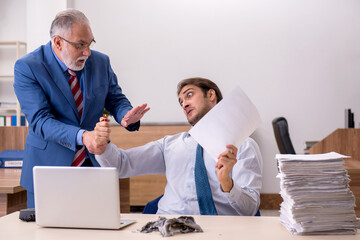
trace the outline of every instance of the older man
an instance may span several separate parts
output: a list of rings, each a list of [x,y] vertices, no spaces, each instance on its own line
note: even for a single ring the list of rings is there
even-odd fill
[[[159,200],[157,214],[198,214],[221,215],[253,215],[257,212],[260,201],[260,195],[262,167],[262,159],[258,146],[255,141],[250,138],[246,139],[241,146],[226,145],[228,150],[220,154],[216,162],[206,151],[202,152],[202,147],[186,132],[171,136],[167,136],[157,141],[151,142],[143,146],[126,150],[119,149],[113,144],[108,144],[104,153],[95,156],[101,166],[109,166],[118,168],[120,178],[125,178],[137,175],[154,174],[165,174],[167,179],[164,196]],[[198,78],[184,79],[178,86],[178,100],[189,122],[193,126],[222,99],[222,95],[217,85],[208,79]],[[102,144],[108,142],[110,134],[109,125],[107,121],[100,121],[95,128],[96,139]]]
[[[51,41],[25,56],[16,62],[14,88],[22,109],[29,123],[29,131],[26,142],[24,159],[21,180],[21,185],[28,191],[28,208],[34,207],[33,192],[33,181],[32,168],[36,165],[63,166],[99,166],[93,154],[103,150],[107,146],[96,144],[93,130],[105,107],[113,115],[116,121],[131,131],[138,130],[141,118],[149,109],[146,104],[133,108],[119,86],[116,76],[111,67],[108,56],[90,49],[95,40],[87,18],[82,12],[72,9],[68,9],[57,14],[51,25],[50,32]]]

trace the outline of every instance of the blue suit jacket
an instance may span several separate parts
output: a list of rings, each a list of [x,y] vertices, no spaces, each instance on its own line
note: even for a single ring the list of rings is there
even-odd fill
[[[70,166],[76,150],[76,139],[77,133],[80,129],[93,130],[102,115],[104,106],[114,117],[118,123],[132,107],[130,103],[119,86],[116,76],[111,68],[108,56],[96,51],[91,51],[91,55],[87,60],[83,71],[85,95],[83,96],[85,103],[81,120],[79,117],[74,98],[65,75],[62,71],[53,53],[50,42],[18,60],[15,65],[15,73],[14,88],[22,110],[25,114],[29,124],[29,132],[26,141],[25,152],[21,180],[21,185],[27,190],[33,193],[33,175],[32,170],[35,165],[58,166]],[[93,154],[88,154],[94,166],[99,166]],[[139,122],[130,126],[127,130],[137,130],[140,124]]]

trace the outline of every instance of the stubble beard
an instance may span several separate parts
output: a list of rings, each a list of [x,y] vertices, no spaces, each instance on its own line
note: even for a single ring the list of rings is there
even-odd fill
[[[212,107],[211,107],[210,103],[206,103],[193,118],[194,119],[188,119],[189,124],[192,126],[193,126],[204,116],[210,111]]]

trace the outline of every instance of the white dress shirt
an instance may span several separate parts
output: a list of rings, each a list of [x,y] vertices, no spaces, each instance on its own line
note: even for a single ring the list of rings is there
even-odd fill
[[[151,142],[143,146],[133,148],[126,150],[119,149],[112,143],[108,144],[105,152],[101,155],[97,155],[96,158],[100,165],[104,167],[116,167],[119,172],[119,178],[126,178],[138,175],[159,174],[165,174],[167,179],[164,196],[159,201],[157,214],[200,215],[197,197],[194,174],[197,142],[186,132],[171,136],[167,136],[157,141]],[[215,167],[216,162],[204,149],[204,160],[215,205],[218,215],[255,215],[258,209],[260,202],[260,191],[262,184],[262,158],[257,144],[252,138],[247,138],[242,145],[238,147],[237,162],[233,167],[231,175],[234,185],[230,192],[223,192],[220,186]]]

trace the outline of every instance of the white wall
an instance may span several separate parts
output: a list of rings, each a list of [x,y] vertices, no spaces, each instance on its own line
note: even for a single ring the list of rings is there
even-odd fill
[[[271,124],[272,119],[282,115],[288,119],[292,141],[297,152],[303,152],[304,142],[308,140],[320,140],[337,128],[344,127],[344,108],[351,108],[355,113],[356,127],[360,119],[360,103],[359,99],[360,81],[360,2],[356,0],[216,0],[121,0],[115,1],[73,0],[70,5],[81,10],[89,17],[97,44],[93,48],[109,55],[114,69],[118,76],[120,85],[134,105],[146,102],[152,107],[151,111],[144,117],[143,122],[173,123],[187,121],[177,103],[176,84],[184,78],[199,76],[210,78],[217,83],[225,95],[236,85],[240,85],[257,106],[263,120],[262,124],[252,136],[260,144],[264,162],[264,177],[262,193],[274,193],[279,191],[279,183],[275,177],[277,171],[274,156],[278,152]],[[29,45],[39,39],[28,37]],[[46,25],[50,26],[51,20]]]
[[[259,0],[255,1],[251,0],[162,0],[102,1],[74,0],[75,7],[85,12],[90,20],[97,43],[95,48],[110,55],[113,65],[124,91],[134,104],[148,102],[152,109],[143,120],[150,122],[177,122],[186,120],[178,105],[176,95],[176,84],[181,80],[188,77],[199,76],[210,78],[219,84],[225,96],[235,85],[240,85],[257,106],[263,118],[263,123],[254,135],[261,148],[264,161],[264,179],[263,192],[278,192],[280,186],[275,178],[277,172],[274,156],[278,151],[274,138],[271,123],[272,119],[281,115],[287,117],[294,146],[297,152],[302,153],[305,140],[320,140],[337,128],[344,127],[344,108],[352,108],[355,113],[356,123],[359,122],[360,106],[360,2],[356,0],[351,1],[325,0]]]
[[[26,7],[25,0],[0,0],[0,41],[26,41]],[[16,50],[15,46],[0,46],[0,75],[13,75],[13,65],[16,59]],[[0,102],[16,102],[16,97],[12,85],[12,78],[6,78],[0,77]]]
[[[26,0],[0,0],[0,41],[26,41]]]
[[[55,16],[58,12],[67,8],[68,7],[67,0],[51,0],[53,1],[45,0],[26,0],[26,7],[27,15],[26,24],[27,28],[26,28],[28,48],[28,53],[36,49],[41,45],[47,43],[50,39],[50,27],[51,23]]]

